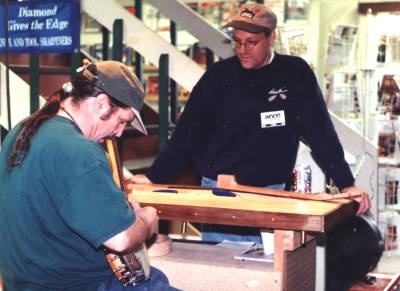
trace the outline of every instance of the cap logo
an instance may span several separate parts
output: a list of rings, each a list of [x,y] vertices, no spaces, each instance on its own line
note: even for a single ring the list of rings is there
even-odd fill
[[[247,8],[245,8],[240,14],[240,16],[248,18],[252,18],[251,19],[253,18],[255,13],[249,9]]]

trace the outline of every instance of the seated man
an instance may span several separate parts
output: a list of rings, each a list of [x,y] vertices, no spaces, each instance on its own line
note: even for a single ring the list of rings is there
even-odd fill
[[[124,288],[113,273],[105,257],[104,247],[115,253],[123,253],[136,250],[143,242],[154,234],[158,221],[156,210],[151,207],[140,207],[136,201],[130,201],[131,207],[126,203],[125,195],[114,182],[106,156],[100,144],[106,138],[121,135],[126,125],[130,123],[140,131],[146,133],[139,114],[144,95],[142,86],[130,68],[119,62],[107,61],[87,65],[79,69],[77,77],[49,98],[43,107],[11,130],[5,140],[0,153],[0,274],[3,278],[6,290],[152,290],[177,290],[169,285],[166,276],[155,268],[150,268],[150,279]]]

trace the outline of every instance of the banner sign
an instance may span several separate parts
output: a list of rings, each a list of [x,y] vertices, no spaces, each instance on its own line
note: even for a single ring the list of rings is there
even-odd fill
[[[8,32],[9,46],[8,51],[15,53],[63,53],[72,52],[80,47],[80,6],[78,0],[43,0],[39,1],[8,2]],[[6,52],[5,10],[7,7],[3,1],[0,1],[0,35],[0,53]]]

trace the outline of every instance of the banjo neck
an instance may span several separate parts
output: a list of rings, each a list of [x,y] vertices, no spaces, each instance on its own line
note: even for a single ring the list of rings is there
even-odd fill
[[[123,286],[137,285],[141,282],[149,279],[150,275],[150,265],[147,250],[144,242],[137,250],[125,253],[116,253],[109,249],[105,248],[105,254],[110,267],[115,275]],[[106,146],[110,165],[112,172],[113,178],[118,187],[124,192],[126,198],[127,198],[123,175],[122,166],[118,150],[117,143],[115,138],[106,139]]]

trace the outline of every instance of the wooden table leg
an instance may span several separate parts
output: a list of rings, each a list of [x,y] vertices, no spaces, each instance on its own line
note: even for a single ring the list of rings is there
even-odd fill
[[[282,286],[281,290],[286,291],[295,291],[299,290],[306,291],[313,291],[315,288],[315,272],[316,250],[316,241],[313,237],[297,231],[291,231],[275,230],[274,251],[274,270],[281,273],[281,278]]]

